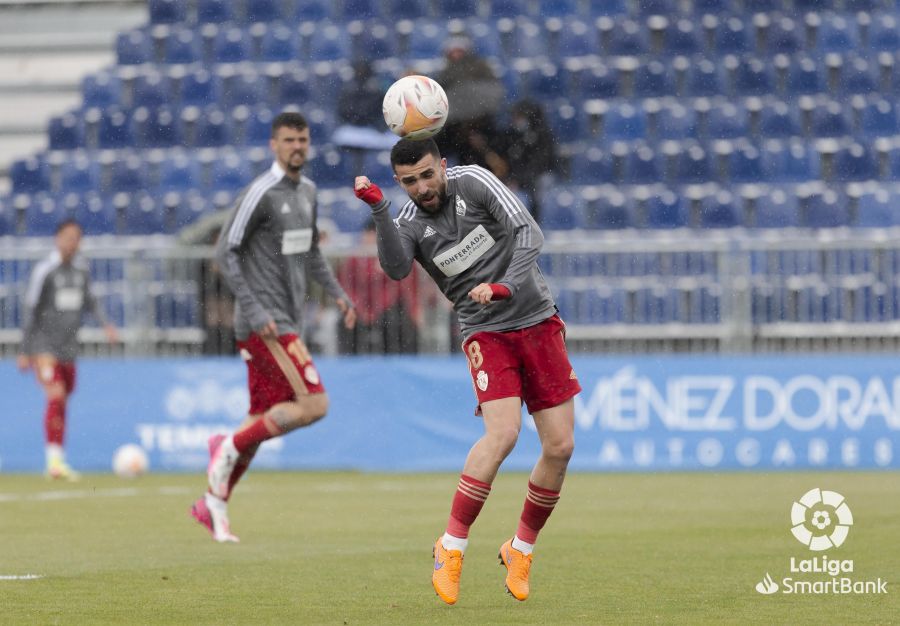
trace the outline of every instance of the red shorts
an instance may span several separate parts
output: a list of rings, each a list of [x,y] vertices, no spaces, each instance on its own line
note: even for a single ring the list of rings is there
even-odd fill
[[[75,363],[70,361],[58,361],[52,358],[38,357],[35,367],[35,371],[39,381],[43,384],[62,383],[67,395],[72,393],[75,389],[76,375]]]
[[[249,414],[254,415],[262,414],[277,403],[296,400],[299,395],[324,393],[325,389],[305,345],[295,334],[280,335],[277,340],[282,349],[276,348],[273,352],[262,338],[252,333],[246,340],[237,342],[238,349],[248,368],[248,383],[250,399]]]
[[[539,324],[518,330],[502,332],[478,332],[463,343],[463,349],[468,357],[469,367],[479,405],[476,409],[476,414],[480,414],[480,404],[487,401],[511,397],[519,397],[524,401],[530,413],[557,406],[580,392],[581,388],[567,355],[565,344],[565,324],[556,314]]]

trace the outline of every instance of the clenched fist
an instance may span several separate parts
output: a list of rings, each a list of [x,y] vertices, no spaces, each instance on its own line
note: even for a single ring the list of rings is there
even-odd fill
[[[358,176],[355,180],[354,190],[356,196],[371,206],[379,204],[383,199],[383,194],[379,187],[364,176]]]

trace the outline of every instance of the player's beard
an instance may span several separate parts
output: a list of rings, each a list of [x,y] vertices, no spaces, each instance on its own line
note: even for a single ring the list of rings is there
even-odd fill
[[[447,189],[446,184],[436,191],[436,194],[438,201],[434,207],[430,208],[421,204],[418,198],[413,198],[414,204],[421,210],[427,213],[436,213],[440,211],[445,204],[447,199]]]
[[[301,171],[305,163],[306,157],[302,152],[294,152],[290,157],[287,162],[287,169],[293,173],[297,173]],[[301,158],[298,165],[295,161],[295,157],[298,156]]]

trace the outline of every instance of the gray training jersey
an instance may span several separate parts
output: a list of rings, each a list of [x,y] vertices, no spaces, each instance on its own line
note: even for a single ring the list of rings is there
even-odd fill
[[[87,261],[77,256],[70,264],[63,264],[59,251],[55,251],[35,266],[31,274],[26,294],[24,317],[25,321],[23,339],[20,352],[27,355],[51,354],[60,361],[74,361],[78,351],[77,332],[83,322],[84,313],[91,312],[100,323],[105,320],[90,290],[90,278]]]
[[[268,172],[256,178],[237,198],[236,205],[221,232],[217,245],[217,259],[224,277],[235,296],[235,331],[238,339],[243,340],[255,329],[259,329],[273,319],[277,325],[279,335],[291,333],[302,335],[303,315],[306,293],[306,268],[331,296],[350,302],[319,249],[316,225],[317,208],[316,187],[310,179],[302,176],[299,183],[294,183],[275,161]]]
[[[386,199],[372,209],[378,232],[379,259],[385,272],[394,280],[408,275],[414,258],[428,272],[444,295],[451,301],[458,315],[462,333],[466,338],[479,331],[505,331],[528,327],[552,316],[557,311],[550,291],[536,262],[543,242],[542,232],[532,217],[514,194],[486,169],[474,165],[448,168],[447,202],[434,214],[421,210],[411,201],[406,203],[392,224]],[[512,297],[482,305],[470,299],[467,292],[481,283],[501,283],[510,289]]]

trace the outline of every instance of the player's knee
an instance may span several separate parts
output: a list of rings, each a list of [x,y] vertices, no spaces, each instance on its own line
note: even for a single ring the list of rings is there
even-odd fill
[[[310,395],[309,410],[312,422],[322,419],[327,414],[329,407],[329,399],[326,393]]]
[[[547,442],[542,446],[543,455],[548,458],[560,463],[568,463],[574,451],[574,437],[567,437],[558,440]]]
[[[514,428],[495,429],[490,433],[489,438],[496,455],[502,460],[512,451],[516,444],[519,432]]]

